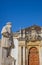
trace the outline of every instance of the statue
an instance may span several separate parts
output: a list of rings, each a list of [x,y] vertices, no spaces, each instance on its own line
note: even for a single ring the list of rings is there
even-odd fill
[[[13,43],[13,34],[12,34],[12,30],[11,27],[12,27],[11,22],[9,22],[3,28],[1,32],[2,35],[1,46],[2,47],[2,60],[4,61],[2,63],[5,61],[6,58],[10,57],[11,49],[14,48],[14,43]],[[10,59],[11,60],[11,59]],[[3,65],[3,64],[2,65]],[[5,65],[5,64],[4,64]]]
[[[11,47],[11,46],[13,43],[13,37],[11,27],[11,23],[9,22],[5,25],[7,26],[4,26],[1,32],[2,36],[2,45],[0,46],[5,47]],[[3,41],[4,41],[4,42],[3,43]],[[13,44],[13,46],[14,46],[14,45]]]
[[[37,34],[36,30],[33,28],[32,27],[31,34],[31,40],[33,41],[37,40],[38,35]]]

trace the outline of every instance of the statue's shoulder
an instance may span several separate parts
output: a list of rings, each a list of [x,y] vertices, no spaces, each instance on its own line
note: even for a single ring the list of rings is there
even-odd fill
[[[1,33],[2,34],[7,31],[6,28],[8,27],[4,26],[3,27]]]

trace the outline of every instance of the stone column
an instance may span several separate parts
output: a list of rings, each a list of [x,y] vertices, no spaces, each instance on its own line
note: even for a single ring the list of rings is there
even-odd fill
[[[39,60],[40,62],[39,61],[40,65],[42,65],[42,47],[40,47],[39,52]]]
[[[28,65],[28,49],[26,47],[26,65]]]
[[[21,47],[19,45],[18,49],[19,53],[18,54],[18,65],[21,65]]]
[[[23,65],[23,47],[21,47],[21,65]]]
[[[23,50],[23,65],[26,65],[26,60],[25,62],[26,58],[26,50],[24,45]]]

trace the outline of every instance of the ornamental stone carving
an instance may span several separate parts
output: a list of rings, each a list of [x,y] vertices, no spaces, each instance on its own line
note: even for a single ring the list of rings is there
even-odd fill
[[[42,39],[42,28],[40,28],[39,26],[34,26],[21,30],[21,33],[19,35],[21,34],[22,35],[21,38],[19,37],[20,41],[22,37],[22,40],[26,40],[26,41],[37,41],[37,40],[41,40]],[[26,31],[23,33],[23,31]],[[23,35],[26,35],[23,37]],[[21,33],[22,33],[22,34]]]

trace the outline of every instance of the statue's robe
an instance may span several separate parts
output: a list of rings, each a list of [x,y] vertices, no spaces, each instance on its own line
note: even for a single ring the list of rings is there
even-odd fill
[[[9,32],[9,30],[7,26],[4,26],[1,32],[2,36],[2,38],[1,42],[2,40],[1,47],[8,48],[9,48],[12,44],[14,44],[13,41],[13,39],[11,35],[13,33]],[[9,36],[10,36],[10,37],[9,38]],[[14,46],[14,45],[13,45],[13,46]]]

